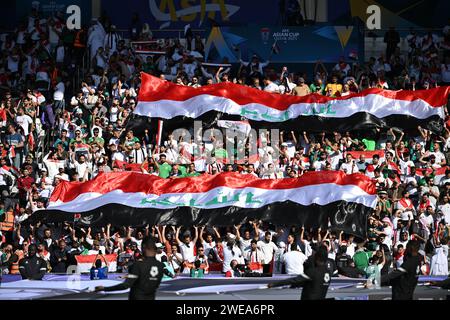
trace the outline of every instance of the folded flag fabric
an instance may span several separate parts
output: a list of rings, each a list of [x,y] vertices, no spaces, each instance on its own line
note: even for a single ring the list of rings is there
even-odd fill
[[[77,268],[80,273],[89,273],[92,266],[95,261],[96,257],[104,262],[100,257],[101,256],[93,255],[76,255],[75,258],[77,262]],[[107,255],[103,255],[108,263],[108,272],[116,272],[117,270],[117,254],[111,254]]]
[[[172,179],[162,179],[156,176],[132,172],[123,172],[101,173],[95,179],[83,183],[62,181],[54,190],[47,210],[34,212],[32,218],[48,222],[72,221],[75,214],[81,215],[78,223],[95,226],[106,223],[121,225],[171,224],[176,225],[224,225],[237,224],[256,219],[266,220],[276,225],[301,225],[307,228],[331,225],[334,229],[352,233],[358,236],[365,236],[367,217],[377,205],[376,184],[365,175],[359,174],[347,175],[342,172],[329,172],[309,172],[298,178],[288,179],[260,179],[250,174],[224,173],[216,175],[205,174],[197,177]]]
[[[434,172],[432,168],[417,168],[416,171],[416,175],[422,178],[424,178],[427,173],[429,177],[430,176],[434,174],[434,181],[435,185],[439,185],[442,179],[446,176],[446,171],[450,169],[449,168],[448,166],[445,166],[440,168],[436,168],[435,167]]]
[[[222,120],[218,120],[217,122],[217,126],[223,128],[228,129],[234,132],[241,133],[242,133],[246,136],[250,135],[251,128],[250,124],[246,121],[234,121]]]
[[[130,163],[123,161],[118,160],[114,160],[112,166],[113,168],[117,168],[121,170],[126,171],[142,172],[141,166],[143,165],[135,163]],[[144,167],[145,170],[148,170],[148,165],[147,163]]]
[[[346,154],[348,154],[352,155],[353,159],[358,160],[360,159],[360,156],[364,156],[366,162],[368,163],[372,163],[372,160],[374,155],[378,155],[380,159],[383,159],[385,156],[385,151],[383,150],[376,150],[374,151],[347,151]]]

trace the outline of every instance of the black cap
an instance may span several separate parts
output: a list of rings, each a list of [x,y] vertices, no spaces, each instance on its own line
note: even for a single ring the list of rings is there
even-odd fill
[[[327,249],[324,245],[321,245],[317,250],[314,257],[315,261],[320,263],[324,263],[326,262],[328,258],[328,254]]]
[[[146,249],[155,250],[156,252],[156,243],[154,239],[150,237],[145,237],[142,241],[142,245],[141,245],[143,253],[145,250]]]

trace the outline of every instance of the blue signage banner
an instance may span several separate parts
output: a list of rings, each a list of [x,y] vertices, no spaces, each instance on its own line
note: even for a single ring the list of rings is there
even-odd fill
[[[148,23],[151,29],[183,29],[185,25],[190,24],[192,29],[200,29],[209,28],[211,25],[210,21],[213,20],[221,26],[226,25],[242,26],[263,21],[266,23],[275,25],[281,22],[281,17],[279,4],[279,0],[244,1],[240,0],[128,0],[124,6],[122,1],[119,5],[116,0],[102,0],[102,8],[116,25],[120,29],[129,29],[133,14],[138,13],[141,23]]]
[[[239,62],[240,58],[247,61],[255,54],[262,59],[277,63],[313,63],[319,60],[325,63],[336,63],[342,55],[346,59],[363,60],[363,35],[360,28],[352,26],[325,26],[303,27],[275,27],[262,26],[258,27],[215,27],[211,29],[206,39],[205,53],[207,61],[218,63],[228,62],[232,63]]]
[[[54,15],[58,12],[62,12],[66,17],[70,16],[66,14],[67,7],[72,5],[76,5],[80,7],[81,11],[81,18],[82,24],[87,24],[90,22],[92,15],[92,0],[41,0],[37,1],[29,0],[17,0],[15,11],[16,23],[21,20],[22,20],[30,14],[33,6],[37,6],[41,17],[47,18]]]
[[[334,0],[328,2],[328,22],[338,24],[352,23],[354,18],[358,18],[365,22],[369,16],[366,9],[370,5],[376,5],[380,8],[381,14],[381,29],[387,29],[392,26],[401,29],[406,29],[406,34],[411,26],[417,29],[426,28],[443,28],[448,22],[450,7],[450,1],[446,0],[421,1],[413,0],[368,0],[364,1],[358,0]]]

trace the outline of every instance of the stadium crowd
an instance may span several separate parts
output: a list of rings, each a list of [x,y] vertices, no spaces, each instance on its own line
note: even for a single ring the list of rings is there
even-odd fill
[[[212,155],[201,166],[182,156],[176,147],[181,144],[190,151],[199,146],[190,141],[175,141],[170,133],[158,147],[154,131],[139,137],[124,128],[137,103],[141,72],[146,72],[181,85],[196,87],[228,81],[279,94],[302,96],[315,93],[336,97],[348,95],[372,87],[394,90],[415,90],[450,84],[450,31],[448,25],[440,35],[429,33],[421,35],[412,30],[408,37],[409,53],[401,52],[392,29],[386,38],[389,55],[369,59],[368,63],[347,62],[345,57],[330,69],[318,60],[312,75],[300,72],[292,73],[285,67],[279,72],[267,61],[263,62],[256,56],[238,66],[226,69],[202,64],[204,49],[200,36],[187,33],[186,39],[157,39],[150,48],[166,54],[140,55],[121,37],[107,17],[93,21],[90,27],[72,31],[67,29],[61,15],[44,18],[35,9],[14,32],[4,36],[1,42],[0,71],[1,105],[0,109],[1,155],[0,182],[1,269],[3,274],[18,274],[21,270],[20,260],[34,251],[47,262],[45,272],[65,273],[69,265],[76,264],[76,255],[117,254],[117,270],[124,273],[134,261],[141,259],[140,244],[144,236],[150,234],[158,239],[158,259],[166,264],[166,277],[174,277],[183,272],[196,276],[219,270],[231,277],[269,273],[301,274],[306,260],[321,242],[329,249],[329,261],[338,274],[354,277],[367,277],[375,269],[382,273],[401,264],[406,244],[411,239],[420,240],[423,258],[422,274],[448,275],[448,246],[450,227],[450,137],[448,122],[442,136],[420,127],[417,134],[404,132],[399,128],[362,132],[306,132],[300,129],[281,133],[280,145],[260,145],[257,158],[240,165],[221,162],[226,152],[213,140],[203,142]],[[315,230],[294,226],[274,226],[268,221],[249,221],[243,226],[201,226],[190,228],[179,226],[143,226],[135,228],[110,225],[93,229],[70,222],[59,224],[31,224],[26,221],[34,212],[45,209],[53,189],[62,181],[87,181],[102,172],[136,170],[166,178],[175,178],[232,171],[272,179],[295,178],[308,171],[341,170],[348,174],[361,172],[375,179],[380,200],[369,220],[368,239],[355,239],[352,235],[332,232],[326,228]],[[153,37],[148,25],[133,20],[130,30],[132,39],[147,41]],[[74,83],[74,75],[86,57],[90,57],[80,82]],[[352,158],[350,151],[374,152],[372,157]],[[271,157],[275,149],[280,153],[278,158]],[[106,260],[95,265],[99,270]]]

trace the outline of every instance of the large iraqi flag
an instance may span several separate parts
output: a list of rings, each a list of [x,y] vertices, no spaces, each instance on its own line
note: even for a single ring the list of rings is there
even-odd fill
[[[377,200],[375,184],[367,176],[360,174],[347,175],[339,171],[309,172],[298,178],[288,179],[260,179],[254,176],[235,173],[224,173],[216,175],[205,174],[197,177],[169,179],[163,179],[156,176],[133,172],[100,173],[94,180],[83,182],[61,182],[53,191],[48,210],[35,212],[31,218],[47,222],[73,221],[76,216],[79,223],[93,226],[107,223],[136,226],[149,224],[194,225],[215,225],[219,226],[239,224],[256,219],[270,222],[276,225],[298,225],[306,227],[327,227],[329,222],[335,230],[340,230],[360,236],[365,236],[368,214],[375,208]]]
[[[138,117],[148,117],[169,120],[164,122],[166,130],[190,125],[193,119],[202,120],[204,127],[216,126],[218,119],[239,121],[247,118],[253,128],[268,128],[299,129],[310,131],[346,131],[362,129],[389,128],[416,129],[419,125],[435,132],[443,131],[444,107],[447,103],[450,87],[441,87],[428,90],[408,91],[393,91],[378,89],[369,89],[360,93],[338,98],[332,98],[317,94],[301,97],[268,93],[245,86],[229,83],[223,83],[195,88],[179,85],[142,73],[142,83],[139,95],[139,101],[133,113]]]

